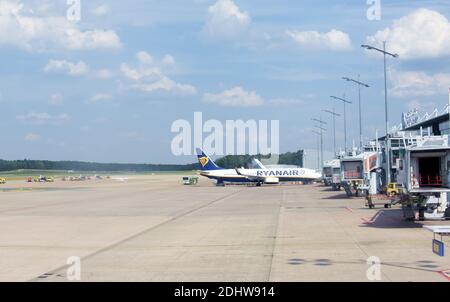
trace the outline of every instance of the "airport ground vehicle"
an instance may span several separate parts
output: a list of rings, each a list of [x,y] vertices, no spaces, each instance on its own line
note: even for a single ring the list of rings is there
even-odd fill
[[[324,185],[327,186],[331,186],[332,170],[333,169],[329,166],[324,166],[322,172],[322,176]]]
[[[378,152],[364,152],[357,155],[345,157],[341,159],[341,185],[345,190],[348,196],[359,196],[369,193],[370,188],[375,186],[371,183],[376,182],[376,170],[379,164],[378,159]]]
[[[32,180],[35,182],[45,182],[45,177],[41,176],[37,177],[36,177]]]
[[[0,178],[0,184],[5,184],[6,182],[6,178]]]
[[[340,161],[339,159],[336,159],[329,161],[324,164],[322,175],[325,186],[333,186],[333,175],[335,174],[335,170],[333,169],[339,168],[340,170]]]
[[[340,191],[341,187],[341,175],[340,160],[339,162],[339,167],[334,167],[332,171],[332,175],[331,184],[333,190],[336,191]]]
[[[183,184],[186,185],[196,185],[198,182],[198,177],[183,177]]]
[[[448,140],[448,136],[427,136],[418,138],[416,144],[405,149],[404,156],[399,159],[399,164],[397,176],[397,183],[401,183],[404,187],[404,192],[401,196],[402,205],[406,208],[412,210],[410,215],[404,218],[411,219],[415,219],[417,213],[420,220],[429,219],[450,219],[450,206],[448,197],[450,193],[450,148]]]
[[[40,176],[33,179],[34,182],[54,182],[54,178],[52,177],[41,176],[43,175]],[[28,182],[30,182],[30,178],[28,178]]]
[[[390,197],[393,197],[404,193],[404,189],[403,184],[395,183],[390,183],[386,188],[386,195]]]

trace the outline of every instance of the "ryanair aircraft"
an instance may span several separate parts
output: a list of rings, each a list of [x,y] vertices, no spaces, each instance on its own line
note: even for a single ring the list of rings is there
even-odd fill
[[[217,181],[217,185],[222,186],[226,183],[256,183],[259,187],[263,184],[277,184],[281,182],[296,182],[311,183],[316,180],[321,178],[321,174],[311,169],[299,168],[287,168],[267,169],[261,162],[256,159],[254,159],[259,168],[257,169],[225,169],[220,167],[201,150],[197,148],[198,159],[202,168],[201,175]]]

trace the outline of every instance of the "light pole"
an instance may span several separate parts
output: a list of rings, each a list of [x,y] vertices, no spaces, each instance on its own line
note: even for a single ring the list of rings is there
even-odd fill
[[[336,130],[335,121],[336,117],[340,117],[341,115],[336,113],[335,110],[335,108],[334,107],[332,111],[328,110],[321,110],[324,112],[332,115],[333,121],[333,134],[334,152],[335,157],[336,155]]]
[[[321,163],[320,167],[323,168],[324,157],[323,144],[323,131],[327,131],[322,126],[327,124],[326,122],[322,121],[322,118],[318,119],[313,118],[312,120],[319,123],[319,125],[315,125],[315,129],[316,128],[320,130],[320,145]]]
[[[346,104],[352,104],[352,102],[345,99],[346,98],[335,97],[337,96],[332,96],[330,97],[336,100],[342,101],[344,105],[344,142],[345,148],[344,146],[345,152],[347,152],[347,130],[346,113]]]
[[[359,110],[359,123],[360,149],[362,152],[363,144],[362,123],[362,118],[361,99],[361,85],[367,88],[371,87],[369,85],[361,82],[360,79],[360,75],[358,75],[358,80],[355,80],[347,77],[343,77],[344,80],[355,83],[358,85],[358,90]]]
[[[374,50],[383,53],[384,61],[384,73],[385,95],[385,112],[386,142],[385,144],[386,146],[387,175],[387,183],[389,184],[391,181],[391,170],[389,141],[389,125],[388,104],[388,100],[387,79],[386,56],[387,55],[388,55],[394,58],[398,58],[399,56],[398,54],[394,54],[386,51],[386,41],[384,41],[383,44],[383,49],[381,49],[368,45],[361,45],[362,48],[365,48],[369,50]]]
[[[322,171],[320,171],[320,139],[321,133],[315,130],[311,131],[317,135],[317,167],[318,171],[322,173]]]

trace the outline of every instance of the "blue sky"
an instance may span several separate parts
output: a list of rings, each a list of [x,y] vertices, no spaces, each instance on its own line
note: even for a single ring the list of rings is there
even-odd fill
[[[367,17],[368,6],[365,0],[339,1],[199,0],[137,1],[81,1],[81,19],[75,23],[66,19],[68,7],[65,0],[39,1],[0,0],[0,53],[2,60],[0,72],[0,115],[2,128],[0,159],[24,159],[76,160],[108,162],[182,163],[193,162],[194,158],[189,156],[174,157],[171,152],[171,125],[177,118],[192,121],[195,110],[203,112],[204,119],[280,120],[280,136],[281,152],[316,148],[316,137],[310,133],[313,127],[312,117],[319,117],[322,109],[330,109],[334,106],[342,114],[342,106],[330,100],[329,95],[345,96],[356,103],[357,88],[340,79],[344,76],[356,78],[359,74],[372,87],[363,90],[364,137],[373,138],[376,130],[384,131],[384,106],[382,61],[380,57],[362,50],[360,44],[369,43],[379,46],[383,40],[387,40],[389,49],[400,54],[400,59],[389,59],[389,85],[391,124],[399,124],[402,112],[416,107],[424,111],[445,107],[450,83],[450,7],[448,1],[381,1],[381,20],[370,21]],[[349,141],[358,142],[357,105],[348,107]],[[338,119],[338,145],[343,146],[343,121]],[[332,151],[331,128],[329,124],[325,145],[328,151]]]

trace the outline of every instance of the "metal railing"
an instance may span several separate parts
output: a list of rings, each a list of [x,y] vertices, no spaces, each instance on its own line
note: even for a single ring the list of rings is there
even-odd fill
[[[353,171],[347,171],[343,173],[345,174],[344,175],[345,179],[360,179],[362,178],[362,174],[361,172]]]
[[[440,110],[436,108],[432,113],[426,113],[421,116],[417,111],[414,115],[415,119],[408,120],[404,120],[404,123],[407,128],[427,121],[434,118],[445,115],[450,113],[450,109],[449,104],[446,104],[444,108]],[[392,132],[399,131],[403,129],[402,125],[398,126],[398,125],[391,129]]]
[[[422,187],[441,187],[443,184],[442,177],[438,175],[432,176],[434,175],[428,175],[424,176],[420,175],[419,180],[419,186]]]

